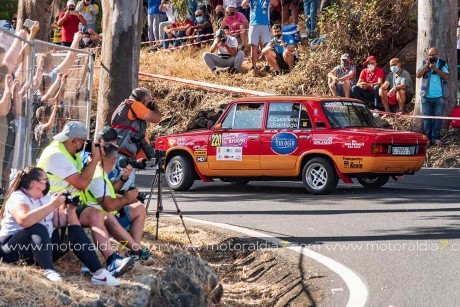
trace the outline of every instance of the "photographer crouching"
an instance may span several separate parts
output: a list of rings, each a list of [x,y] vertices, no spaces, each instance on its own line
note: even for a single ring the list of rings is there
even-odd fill
[[[151,95],[148,89],[140,87],[133,90],[129,98],[122,102],[114,112],[112,118],[112,126],[117,132],[120,137],[116,143],[119,148],[119,153],[117,159],[117,164],[113,171],[109,175],[110,179],[115,181],[122,180],[124,184],[121,190],[127,190],[134,186],[136,167],[135,161],[144,158],[151,160],[155,156],[149,144],[149,139],[147,133],[147,123],[158,123],[161,119],[161,113]],[[127,157],[130,164],[135,166],[128,178],[123,173],[122,167],[120,167],[120,160],[125,161]]]

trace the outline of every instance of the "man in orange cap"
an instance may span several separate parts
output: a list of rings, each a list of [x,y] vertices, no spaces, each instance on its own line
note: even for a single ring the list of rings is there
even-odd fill
[[[378,109],[379,105],[379,87],[383,84],[384,80],[384,73],[383,69],[377,66],[377,60],[375,56],[369,56],[363,64],[366,68],[362,70],[360,74],[359,79],[356,85],[352,87],[352,92],[354,97],[364,102],[368,102],[372,103],[373,100],[374,109]]]

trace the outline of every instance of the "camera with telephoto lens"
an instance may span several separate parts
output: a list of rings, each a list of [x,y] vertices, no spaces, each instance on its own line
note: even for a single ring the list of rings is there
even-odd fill
[[[436,62],[436,58],[434,57],[429,57],[429,63],[432,64]]]
[[[222,36],[220,38],[220,42],[222,43],[226,43],[226,38]]]
[[[145,161],[139,162],[135,160],[128,157],[121,157],[118,162],[120,167],[123,168],[124,168],[128,165],[130,165],[134,168],[140,169],[144,169],[146,168],[146,164]]]
[[[65,205],[79,206],[80,200],[79,196],[72,196],[71,192],[67,190],[61,195],[65,196]]]
[[[92,145],[93,141],[91,140],[86,140],[84,144],[82,152],[83,151],[89,153],[93,152],[92,151]],[[100,144],[98,143],[95,144],[96,147],[100,147]]]
[[[146,194],[148,193],[142,192],[138,192],[137,199],[139,201],[143,203],[144,203],[144,202],[148,195]],[[129,191],[137,188],[134,187],[131,187],[126,191]]]
[[[141,131],[131,136],[131,141],[138,144],[139,146],[143,151],[148,161],[154,158],[154,153],[152,149],[145,139],[145,133]]]

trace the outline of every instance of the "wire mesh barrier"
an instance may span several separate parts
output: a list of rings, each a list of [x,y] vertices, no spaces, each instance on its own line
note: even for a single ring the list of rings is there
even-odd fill
[[[77,120],[89,127],[92,79],[94,66],[92,53],[73,48],[69,48],[58,45],[37,40],[27,41],[27,35],[20,31],[16,33],[0,29],[0,160],[1,192],[6,192],[17,169],[21,169],[28,165],[35,164],[42,151],[52,140],[53,136],[61,131],[65,123],[71,120]],[[77,47],[81,36],[75,35],[73,47]]]

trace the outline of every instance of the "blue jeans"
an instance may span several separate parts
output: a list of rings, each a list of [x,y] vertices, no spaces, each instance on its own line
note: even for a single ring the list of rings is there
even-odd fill
[[[319,0],[304,0],[304,11],[306,23],[306,27],[307,31],[310,30],[311,35],[313,35],[316,28],[317,19],[318,1]]]
[[[351,89],[352,92],[354,97],[364,102],[373,102],[376,109],[379,107],[380,103],[379,90],[379,86],[375,85],[372,90],[365,89],[361,88],[356,85],[353,85]]]
[[[168,49],[170,43],[171,43],[175,46],[173,47],[179,47],[177,46],[181,45],[184,40],[177,40],[173,41],[164,41],[163,43],[163,47],[164,49]],[[181,38],[186,36],[186,32],[184,31],[180,31],[176,37],[173,33],[172,38]],[[168,33],[164,33],[163,39],[169,39],[169,38],[167,34]]]
[[[445,101],[443,97],[439,97],[437,98],[421,98],[422,115],[431,116],[443,116],[444,102]],[[440,134],[442,126],[442,119],[423,119],[424,130],[424,134],[428,137],[429,140],[433,141],[442,139]]]

